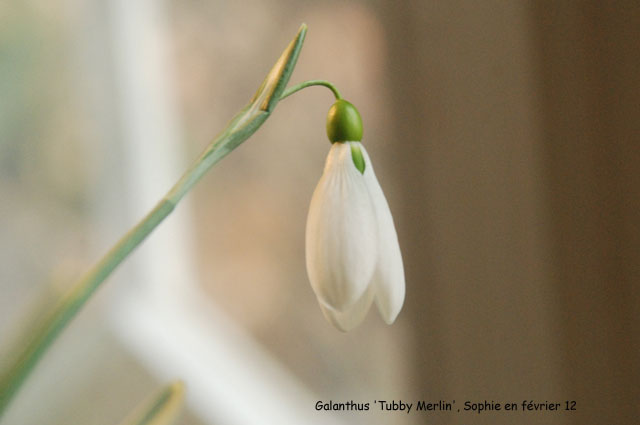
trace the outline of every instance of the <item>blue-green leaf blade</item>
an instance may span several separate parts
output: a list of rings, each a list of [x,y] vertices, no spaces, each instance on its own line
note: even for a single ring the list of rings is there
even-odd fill
[[[184,395],[185,391],[184,384],[180,381],[176,381],[157,391],[141,402],[120,425],[171,425],[177,418],[184,402]]]

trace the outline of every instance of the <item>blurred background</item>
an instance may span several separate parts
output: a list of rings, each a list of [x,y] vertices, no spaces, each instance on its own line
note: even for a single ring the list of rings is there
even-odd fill
[[[212,170],[169,218],[104,286],[49,351],[2,419],[2,424],[113,424],[167,379],[184,378],[189,394],[181,424],[333,423],[338,424],[529,424],[637,423],[640,374],[640,4],[634,1],[390,2],[293,1],[11,0],[0,3],[0,350],[2,363],[32,314],[50,304],[156,202],[235,112],[244,106],[303,21],[310,29],[291,83],[317,78],[330,80],[360,109],[365,127],[364,139],[395,219],[405,263],[408,299],[395,325],[388,327],[374,312],[353,333],[339,333],[324,320],[306,277],[303,246],[307,207],[329,148],[323,124],[333,98],[326,88],[309,88],[279,104],[273,115],[251,139]],[[397,400],[504,402],[576,400],[576,411],[538,413],[428,413],[354,412],[317,412],[315,402]]]

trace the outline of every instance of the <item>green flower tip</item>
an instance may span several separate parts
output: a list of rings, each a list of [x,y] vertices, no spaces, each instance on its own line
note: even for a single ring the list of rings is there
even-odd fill
[[[363,132],[362,120],[358,111],[351,103],[343,99],[339,99],[333,104],[328,113],[327,118],[327,136],[331,142],[361,141]]]
[[[365,166],[365,161],[361,150],[359,146],[359,144],[353,143],[351,145],[351,153],[353,162],[355,166],[361,174],[364,174]]]

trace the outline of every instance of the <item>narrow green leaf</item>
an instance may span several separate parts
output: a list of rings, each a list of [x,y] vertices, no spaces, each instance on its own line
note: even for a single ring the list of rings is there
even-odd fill
[[[139,404],[135,409],[120,425],[170,425],[176,420],[181,410],[184,400],[184,384],[180,381],[176,381],[156,392]]]
[[[26,343],[19,347],[12,361],[5,363],[8,367],[0,372],[0,417],[28,375],[48,348],[114,269],[170,214],[181,199],[205,174],[214,165],[253,134],[271,114],[292,74],[307,31],[306,25],[302,24],[296,36],[284,51],[264,80],[249,104],[232,119],[227,126],[209,145],[175,185],[141,221],[127,233],[88,271],[62,300],[56,308],[34,318],[33,323],[37,324],[27,336]]]

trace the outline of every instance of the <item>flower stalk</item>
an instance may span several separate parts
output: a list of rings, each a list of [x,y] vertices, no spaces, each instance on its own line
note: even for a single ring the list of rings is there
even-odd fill
[[[305,88],[313,86],[323,86],[329,88],[332,92],[337,100],[343,99],[337,87],[331,83],[325,80],[310,80],[298,84],[291,87],[284,91],[280,99],[281,100]]]
[[[229,123],[225,129],[213,140],[174,186],[143,219],[121,238],[76,284],[52,311],[34,321],[38,323],[27,336],[26,343],[19,348],[13,356],[6,369],[0,372],[0,418],[17,391],[49,347],[105,280],[146,238],[174,209],[178,203],[191,189],[213,166],[257,131],[270,115],[280,100],[306,87],[320,84],[317,80],[300,84],[286,92],[284,91],[294,69],[307,32],[307,26],[303,23],[297,34],[281,55],[247,106],[240,111]],[[321,84],[331,88],[335,95],[339,97],[339,92],[328,81]]]

